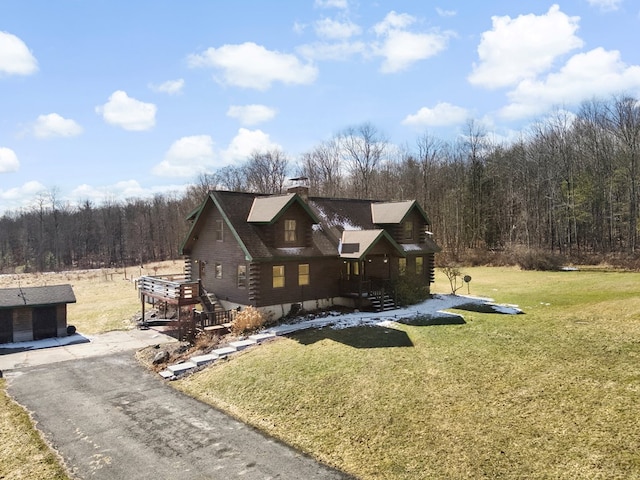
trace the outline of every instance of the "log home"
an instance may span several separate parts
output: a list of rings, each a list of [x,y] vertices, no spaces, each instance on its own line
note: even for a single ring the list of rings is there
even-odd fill
[[[299,308],[313,310],[334,305],[379,309],[394,308],[393,281],[404,275],[411,275],[412,282],[419,282],[427,291],[434,279],[434,254],[440,250],[430,236],[428,215],[416,201],[386,202],[368,200],[309,197],[307,187],[295,187],[282,195],[272,195],[224,191],[211,191],[202,204],[187,218],[191,223],[189,232],[181,247],[181,254],[186,257],[187,282],[198,282],[204,292],[226,311],[251,305],[274,313],[277,318]]]

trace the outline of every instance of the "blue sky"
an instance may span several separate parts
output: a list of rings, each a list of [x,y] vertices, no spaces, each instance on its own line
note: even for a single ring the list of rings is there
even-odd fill
[[[557,107],[573,109],[584,99],[627,93],[640,97],[640,4],[635,0],[573,0],[431,1],[305,0],[268,2],[255,0],[214,1],[136,0],[0,0],[0,212],[30,207],[40,192],[54,192],[58,200],[72,204],[88,199],[96,203],[181,190],[200,174],[243,162],[252,151],[281,148],[292,160],[347,127],[371,121],[393,144],[411,147],[424,132],[449,141],[460,135],[469,119],[479,120],[497,139],[508,139]]]

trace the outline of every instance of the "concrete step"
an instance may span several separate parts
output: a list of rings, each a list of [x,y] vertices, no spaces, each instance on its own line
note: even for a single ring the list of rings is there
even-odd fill
[[[221,358],[237,352],[237,349],[232,347],[223,347],[218,349],[214,349],[211,353],[218,355]]]
[[[171,372],[175,375],[179,375],[179,374],[190,370],[197,367],[197,365],[190,361],[188,361],[183,363],[167,366],[167,370]]]
[[[262,333],[258,334],[252,335],[248,337],[250,340],[254,340],[258,344],[266,340],[273,338],[275,338],[276,335],[273,333]]]
[[[196,356],[194,356],[190,358],[190,362],[194,363],[197,366],[208,364],[214,361],[220,357],[216,354],[212,353],[208,354]]]
[[[234,341],[229,343],[229,346],[236,349],[238,351],[242,350],[246,348],[257,344],[257,342],[253,340],[249,339],[245,340]]]

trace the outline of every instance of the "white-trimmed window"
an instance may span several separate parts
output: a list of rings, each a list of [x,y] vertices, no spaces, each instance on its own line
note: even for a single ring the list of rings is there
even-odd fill
[[[218,263],[215,263],[215,278],[218,279],[222,279],[222,264]]]

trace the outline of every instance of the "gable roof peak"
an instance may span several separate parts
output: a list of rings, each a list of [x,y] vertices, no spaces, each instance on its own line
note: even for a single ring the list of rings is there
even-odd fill
[[[371,203],[371,210],[372,220],[374,224],[396,224],[401,223],[411,209],[415,205],[415,200],[407,200],[409,201]]]
[[[275,222],[292,204],[297,202],[307,213],[314,223],[319,223],[319,219],[302,196],[296,192],[278,195],[262,196],[256,196],[253,201],[252,205],[247,218],[247,222],[252,223],[262,223],[269,224]]]

